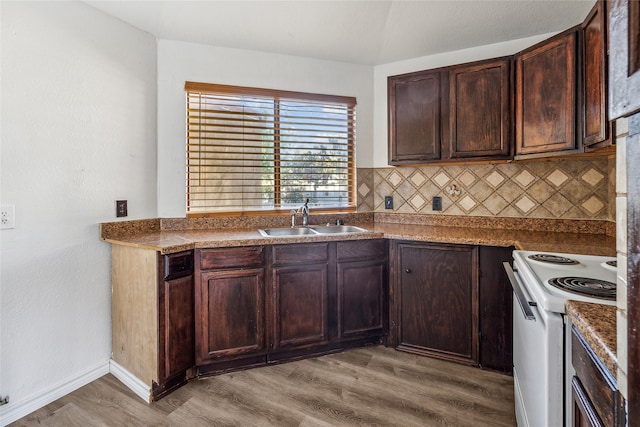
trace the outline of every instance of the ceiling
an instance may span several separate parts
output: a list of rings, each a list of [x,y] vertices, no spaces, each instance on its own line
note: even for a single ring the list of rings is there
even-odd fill
[[[308,0],[286,1],[207,0],[193,1],[184,0],[162,1],[109,0],[103,1],[85,0],[91,5],[161,39],[184,41],[231,48],[246,49],[362,64],[376,65],[564,30],[583,21],[596,0],[451,0],[447,1],[365,0]]]

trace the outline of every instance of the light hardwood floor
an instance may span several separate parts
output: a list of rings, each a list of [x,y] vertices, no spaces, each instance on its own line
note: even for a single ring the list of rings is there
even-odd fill
[[[379,346],[351,350],[341,353],[310,359],[221,375],[191,382],[158,402],[148,406],[111,375],[107,375],[13,423],[11,427],[57,426],[318,426],[515,426],[512,377],[439,360],[399,352],[393,349]]]

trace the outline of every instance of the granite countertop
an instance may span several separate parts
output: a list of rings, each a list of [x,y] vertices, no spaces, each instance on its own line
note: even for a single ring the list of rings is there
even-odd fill
[[[289,217],[281,217],[161,218],[105,223],[101,224],[101,239],[109,243],[153,250],[165,254],[200,248],[228,247],[386,238],[390,239],[441,243],[509,247],[525,250],[611,256],[615,256],[615,223],[600,221],[560,220],[546,219],[463,217],[426,215],[422,216],[397,214],[369,213],[339,214],[346,224],[361,226],[370,232],[364,233],[303,236],[265,237],[258,232],[258,228],[286,227]],[[616,341],[616,307],[571,301],[567,305],[567,312],[574,324],[614,376],[617,372]],[[313,224],[335,223],[336,215],[313,215]]]
[[[369,224],[357,224],[370,231],[366,233],[311,235],[275,237],[264,237],[255,229],[203,230],[164,230],[103,239],[110,243],[130,246],[158,251],[162,254],[168,254],[196,248],[210,248],[266,245],[347,240],[357,240],[383,238],[385,236],[379,232],[373,231],[373,225]]]
[[[566,312],[573,324],[608,369],[615,379],[617,377],[617,341],[616,318],[616,306],[598,304],[574,301],[568,301],[566,304]]]
[[[261,228],[286,227],[283,217],[233,218],[212,219],[208,218],[185,218],[140,220],[106,223],[101,224],[101,237],[105,242],[154,250],[167,254],[197,248],[203,248],[282,244],[344,240],[357,240],[382,238],[443,243],[509,247],[513,245],[516,249],[583,254],[615,256],[615,237],[605,233],[602,224],[594,221],[546,220],[516,218],[498,218],[427,216],[364,213],[344,215],[345,223],[366,228],[370,232],[349,234],[275,237],[264,237],[256,229]],[[317,215],[314,224],[323,224],[335,220],[335,216],[325,216]]]

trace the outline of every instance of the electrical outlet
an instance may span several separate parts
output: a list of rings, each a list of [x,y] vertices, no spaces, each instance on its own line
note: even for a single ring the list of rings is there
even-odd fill
[[[0,396],[0,406],[5,405],[9,403],[9,397],[8,395],[6,396]]]
[[[128,215],[127,208],[127,200],[117,200],[116,203],[116,217],[125,217]]]
[[[0,229],[11,229],[15,228],[15,205],[0,205]]]
[[[385,209],[393,209],[393,197],[391,196],[385,196],[384,201],[385,205]]]
[[[441,197],[437,196],[434,196],[432,200],[432,210],[435,211],[442,211],[442,201]]]

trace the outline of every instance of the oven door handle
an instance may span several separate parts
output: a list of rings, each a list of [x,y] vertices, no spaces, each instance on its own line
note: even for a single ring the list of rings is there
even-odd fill
[[[535,321],[536,319],[529,302],[525,297],[522,287],[511,266],[508,262],[504,262],[503,265],[508,277],[512,287],[514,293],[526,320],[531,320]]]

